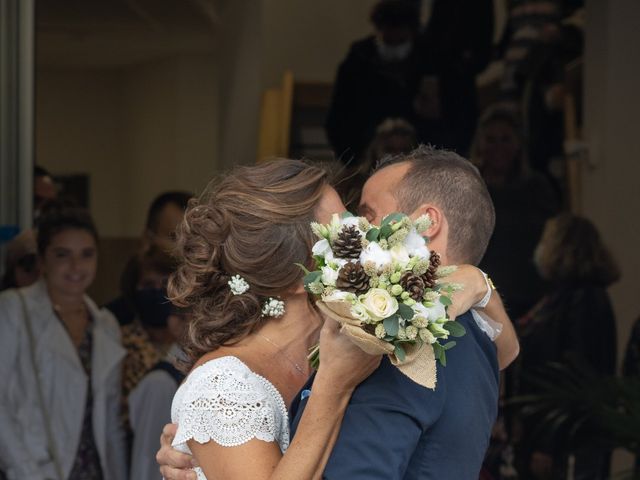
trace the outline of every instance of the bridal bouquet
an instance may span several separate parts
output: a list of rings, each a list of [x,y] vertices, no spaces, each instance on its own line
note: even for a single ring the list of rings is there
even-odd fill
[[[380,226],[372,225],[364,218],[345,213],[341,216],[334,215],[330,224],[311,223],[312,230],[319,239],[313,247],[313,255],[318,268],[311,272],[307,270],[304,279],[305,289],[318,298],[317,305],[319,309],[342,325],[341,331],[346,334],[363,350],[372,354],[388,354],[392,363],[413,380],[428,388],[435,388],[436,376],[436,359],[446,366],[446,352],[457,344],[448,338],[464,336],[465,331],[461,324],[447,318],[446,307],[451,304],[451,294],[461,286],[446,283],[444,279],[456,267],[441,267],[438,253],[428,251],[426,239],[418,233],[429,228],[431,222],[428,216],[422,216],[414,222],[405,214],[395,213],[384,218]],[[317,366],[319,354],[317,346],[310,356],[311,363]]]

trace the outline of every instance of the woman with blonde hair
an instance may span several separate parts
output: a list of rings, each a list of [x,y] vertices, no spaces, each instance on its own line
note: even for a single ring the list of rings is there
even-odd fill
[[[593,370],[606,375],[615,375],[617,351],[616,342],[616,321],[607,288],[619,279],[620,273],[614,260],[593,223],[587,219],[567,212],[548,220],[536,250],[534,260],[541,274],[550,284],[549,293],[520,321],[522,350],[520,367],[524,377],[550,362],[565,363],[571,358],[579,358],[587,362]],[[575,468],[576,478],[608,478],[609,452],[595,448],[575,453]],[[553,453],[544,453],[553,445],[552,441],[544,445],[530,445],[532,469],[539,470],[541,464],[549,465],[555,470],[566,471],[565,460],[561,457],[566,453],[557,448]],[[536,388],[523,381],[520,393],[535,393]]]

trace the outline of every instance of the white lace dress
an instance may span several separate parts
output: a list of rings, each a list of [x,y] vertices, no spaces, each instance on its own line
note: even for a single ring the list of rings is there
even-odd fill
[[[284,400],[276,388],[265,378],[253,372],[238,357],[226,356],[206,362],[193,370],[175,394],[172,405],[172,422],[179,424],[173,445],[176,449],[191,454],[186,442],[192,439],[200,443],[215,442],[220,445],[229,447],[241,445],[255,438],[267,442],[277,442],[284,453],[289,444],[288,414]],[[195,468],[199,480],[207,480],[200,468]]]

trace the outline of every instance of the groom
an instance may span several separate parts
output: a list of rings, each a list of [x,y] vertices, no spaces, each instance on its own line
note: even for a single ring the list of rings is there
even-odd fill
[[[498,360],[494,343],[478,327],[470,313],[466,312],[456,318],[468,331],[447,358],[447,367],[438,366],[437,389],[431,390],[415,384],[385,359],[374,373],[356,388],[345,414],[339,436],[324,472],[323,478],[341,480],[404,479],[477,480],[497,411],[498,397]],[[483,181],[475,168],[466,160],[454,153],[420,146],[413,152],[379,168],[364,186],[359,213],[377,224],[383,216],[395,211],[407,212],[414,218],[427,213],[434,222],[426,234],[430,239],[430,249],[440,253],[443,264],[477,263],[482,257],[493,230],[495,217],[492,203]],[[510,362],[517,353],[517,341],[509,324],[505,326],[499,348],[506,356],[501,363]],[[294,434],[312,388],[313,377],[291,408],[292,430]],[[161,451],[158,457],[160,463],[171,460]]]

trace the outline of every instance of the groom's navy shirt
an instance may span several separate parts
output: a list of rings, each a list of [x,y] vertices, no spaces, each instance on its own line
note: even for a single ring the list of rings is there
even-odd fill
[[[334,480],[416,479],[461,480],[477,480],[483,459],[488,446],[491,430],[497,414],[499,377],[495,344],[477,326],[471,314],[468,312],[457,319],[467,330],[466,336],[456,339],[457,345],[447,352],[447,367],[438,364],[436,390],[430,390],[413,382],[384,358],[379,368],[356,388],[347,408],[338,438],[325,470],[323,478]],[[298,396],[291,408],[291,431],[294,435],[307,401]],[[312,378],[305,389],[311,388]]]

